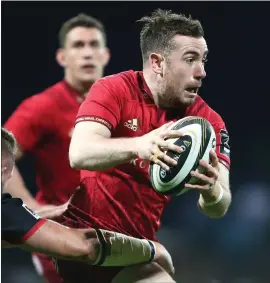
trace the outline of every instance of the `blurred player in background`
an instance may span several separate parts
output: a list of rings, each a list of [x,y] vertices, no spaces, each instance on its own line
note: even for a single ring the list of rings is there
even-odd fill
[[[94,265],[109,266],[129,265],[152,261],[160,262],[165,268],[169,267],[173,268],[170,256],[166,250],[159,243],[138,239],[117,233],[100,229],[71,229],[50,220],[42,219],[24,204],[20,198],[13,198],[8,192],[1,195],[1,247],[4,248],[18,247],[27,251],[38,251],[54,257],[70,260],[75,260]],[[10,132],[1,127],[1,185],[3,189],[11,177],[14,168],[15,154],[17,149],[15,138]],[[112,253],[106,253],[107,249],[113,251]]]
[[[94,82],[103,76],[104,68],[110,60],[109,50],[106,46],[106,36],[103,24],[96,19],[85,14],[81,14],[70,19],[62,25],[59,34],[59,42],[60,46],[56,54],[57,61],[64,70],[64,79],[40,93],[25,99],[6,122],[5,127],[15,135],[18,143],[17,161],[24,155],[28,153],[34,157],[36,173],[36,180],[38,191],[35,200],[26,187],[17,168],[15,168],[13,176],[5,190],[13,196],[21,198],[30,209],[40,212],[52,210],[52,217],[55,211],[60,215],[67,207],[62,203],[66,203],[79,183],[79,172],[70,168],[68,157],[68,150],[76,116],[80,105]],[[39,255],[44,275],[49,283],[58,283],[59,279],[49,258],[43,255]],[[54,210],[58,204],[60,209]],[[33,258],[37,263],[37,257]]]
[[[81,174],[81,189],[76,192],[61,222],[62,224],[72,227],[97,227],[119,232],[140,238],[155,239],[155,232],[159,229],[161,217],[170,197],[159,194],[152,189],[148,174],[149,161],[157,163],[166,170],[177,163],[163,153],[167,150],[182,152],[176,145],[170,145],[164,138],[179,137],[182,133],[166,130],[172,122],[187,116],[199,116],[208,120],[215,130],[217,141],[216,152],[211,152],[211,165],[200,160],[200,165],[207,169],[204,175],[192,170],[191,174],[201,180],[195,185],[186,184],[187,188],[198,190],[199,194],[198,206],[201,212],[212,218],[219,218],[226,214],[231,201],[231,195],[229,185],[229,175],[230,161],[227,130],[221,117],[197,94],[206,75],[205,68],[208,50],[203,29],[199,21],[169,11],[157,10],[150,16],[140,20],[144,23],[140,39],[143,62],[143,72],[129,71],[100,79],[91,89],[86,99],[82,104],[78,113],[75,127],[70,146],[70,163],[73,168],[84,169]],[[89,282],[91,278],[97,278],[96,282],[110,283],[151,282],[172,282],[172,278],[153,264],[130,267],[113,271],[105,268],[93,267],[59,260],[58,265],[60,274],[70,282]],[[77,281],[79,274],[84,274],[83,279]]]

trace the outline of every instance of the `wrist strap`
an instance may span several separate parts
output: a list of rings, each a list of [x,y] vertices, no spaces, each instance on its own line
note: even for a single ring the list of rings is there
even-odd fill
[[[95,229],[97,236],[98,239],[100,244],[100,251],[96,261],[93,265],[98,265],[98,266],[103,264],[106,258],[107,254],[107,244],[104,236],[100,229]]]
[[[201,196],[203,203],[203,205],[207,207],[209,207],[215,205],[220,202],[223,197],[224,193],[224,190],[222,186],[220,185],[219,184],[220,190],[220,192],[218,198],[216,200],[209,202],[205,201]]]
[[[156,249],[155,244],[151,241],[144,239],[135,238],[127,235],[115,232],[105,230],[101,229],[96,229],[96,234],[99,241],[100,247],[99,253],[96,260],[93,265],[102,266],[127,266],[135,264],[144,263],[148,263],[153,261],[156,253]]]
[[[155,246],[152,241],[148,240],[149,246],[150,244],[151,251],[150,260],[149,258],[149,263],[151,263],[154,259],[155,253],[156,255],[156,250]]]

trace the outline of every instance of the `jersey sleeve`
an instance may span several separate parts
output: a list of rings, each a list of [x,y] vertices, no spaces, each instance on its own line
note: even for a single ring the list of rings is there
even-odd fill
[[[8,119],[4,126],[5,127],[14,134],[15,137],[22,150],[31,151],[39,141],[43,135],[45,130],[45,126],[48,120],[50,106],[48,104],[48,100],[43,98],[41,95],[35,95],[29,98],[28,98],[22,102]]]
[[[1,210],[2,215],[1,228],[2,240],[3,240],[12,244],[17,244],[25,242],[29,238],[48,220],[41,219],[23,203],[21,199],[17,198],[12,198],[9,194],[6,198],[2,196],[1,206],[2,212]]]
[[[121,108],[121,94],[122,90],[118,87],[119,83],[116,81],[115,83],[109,82],[109,79],[101,79],[92,86],[86,99],[81,105],[76,119],[75,124],[79,122],[86,121],[93,121],[105,125],[111,132],[115,129],[118,124],[120,120]]]

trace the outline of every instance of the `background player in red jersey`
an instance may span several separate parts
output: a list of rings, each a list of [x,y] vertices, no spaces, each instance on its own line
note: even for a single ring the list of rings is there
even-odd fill
[[[194,171],[191,173],[200,179],[199,184],[185,186],[199,192],[198,204],[201,211],[210,217],[219,218],[225,214],[231,202],[231,195],[229,187],[229,172],[230,162],[228,140],[228,134],[222,119],[197,93],[206,75],[205,66],[208,50],[202,26],[199,21],[166,11],[158,10],[149,17],[145,17],[140,21],[144,23],[140,39],[143,61],[143,72],[128,71],[101,79],[92,87],[86,100],[80,108],[70,146],[70,163],[73,168],[84,169],[81,174],[81,190],[77,191],[61,222],[72,227],[101,227],[141,238],[154,239],[164,209],[170,198],[159,194],[152,189],[148,174],[149,161],[155,162],[167,170],[176,162],[164,154],[164,150],[182,151],[178,147],[170,145],[163,137],[173,137],[182,135],[177,131],[167,131],[170,122],[188,116],[200,116],[205,118],[213,125],[217,139],[216,152],[211,152],[211,164],[200,162],[207,169],[205,175]],[[115,275],[106,270],[101,271],[95,268],[87,269],[80,265],[59,261],[59,271],[64,278],[69,278],[70,282],[76,282],[76,272],[84,273],[85,283],[93,274],[103,282],[139,282],[143,278],[153,282],[165,282],[165,273],[160,274],[155,266],[146,266],[156,277],[149,279],[145,269],[146,265],[124,269],[112,280]],[[168,283],[173,279],[166,278]]]
[[[170,256],[163,246],[158,243],[138,239],[121,234],[99,229],[71,229],[49,220],[43,219],[32,211],[18,198],[12,198],[10,194],[1,194],[1,248],[7,248],[18,247],[27,251],[38,251],[54,257],[61,258],[68,260],[75,260],[84,262],[89,264],[107,266],[118,266],[136,264],[144,262],[155,261],[160,263],[166,267],[173,268]],[[11,177],[14,167],[15,156],[17,148],[15,138],[10,132],[1,127],[1,187],[4,188]],[[109,249],[111,253],[105,251]]]
[[[5,127],[13,133],[18,141],[19,147],[16,159],[20,159],[24,153],[29,153],[34,157],[36,173],[36,181],[38,189],[36,201],[31,195],[25,186],[19,171],[15,168],[14,175],[5,191],[16,197],[20,197],[32,209],[41,213],[52,209],[52,213],[61,214],[66,208],[65,204],[55,211],[55,206],[61,205],[67,201],[79,183],[79,172],[70,168],[68,158],[68,150],[74,125],[74,121],[80,105],[92,84],[103,75],[104,68],[108,62],[110,57],[109,51],[106,45],[106,35],[102,23],[96,19],[86,15],[81,14],[64,23],[59,32],[59,42],[60,46],[56,54],[56,59],[60,66],[64,68],[64,79],[40,93],[30,97],[23,101],[7,121]],[[43,267],[44,274],[50,283],[59,282],[53,266],[47,257],[40,255],[40,259]]]

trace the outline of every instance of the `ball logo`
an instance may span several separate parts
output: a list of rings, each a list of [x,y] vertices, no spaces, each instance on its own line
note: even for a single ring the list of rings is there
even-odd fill
[[[183,142],[185,146],[185,147],[189,147],[191,144],[191,142],[186,140],[184,140]]]
[[[180,147],[183,151],[183,153],[186,149],[187,148],[183,145],[180,146]]]
[[[163,169],[161,169],[160,172],[160,176],[163,178],[167,177],[166,176],[166,171]]]
[[[216,146],[216,141],[215,137],[212,141],[212,148],[215,148]]]
[[[174,154],[173,159],[176,161],[178,161],[180,157],[180,154]]]

